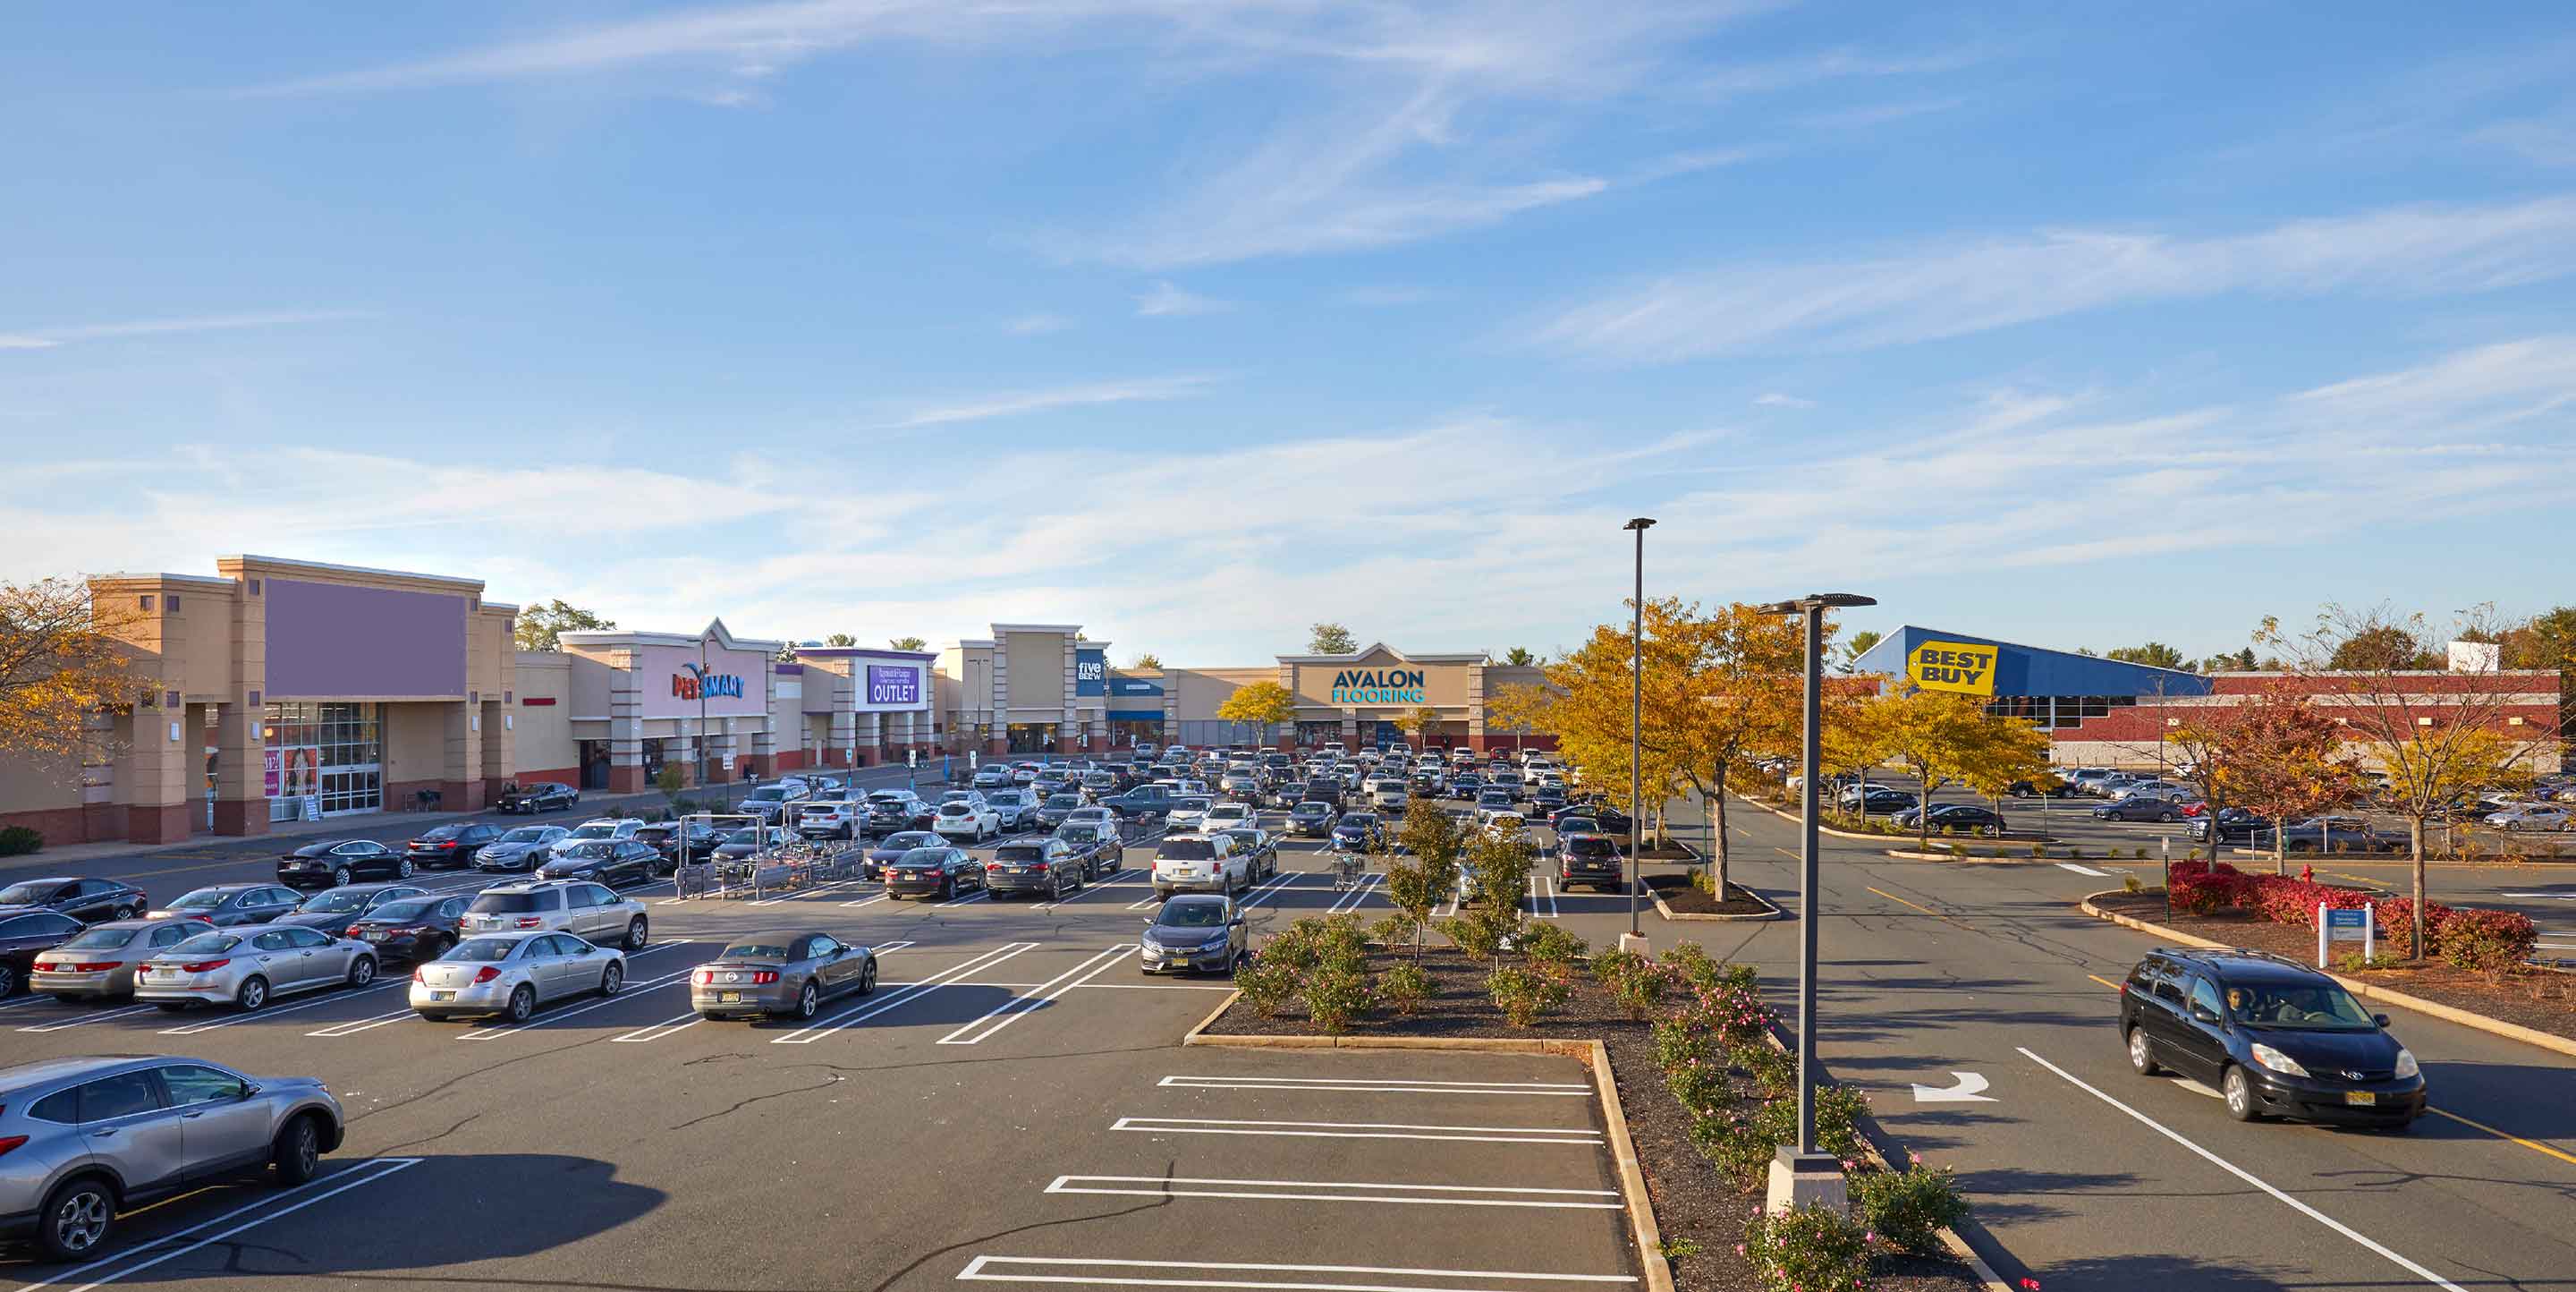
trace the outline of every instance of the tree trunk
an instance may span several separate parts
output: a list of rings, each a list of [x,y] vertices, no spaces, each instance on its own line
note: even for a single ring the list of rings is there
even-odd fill
[[[2286,874],[2285,848],[2285,835],[2288,817],[2283,816],[2274,818],[2275,831],[2274,854],[2276,873]]]
[[[2410,959],[2421,960],[2425,954],[2427,895],[2427,869],[2424,845],[2424,819],[2418,816],[2410,821],[2411,862],[2414,909],[2410,925]]]
[[[1729,845],[1726,834],[1726,812],[1724,778],[1722,770],[1717,781],[1717,793],[1708,800],[1714,811],[1712,842],[1707,860],[1712,880],[1712,894],[1721,903],[1726,899],[1729,867]]]

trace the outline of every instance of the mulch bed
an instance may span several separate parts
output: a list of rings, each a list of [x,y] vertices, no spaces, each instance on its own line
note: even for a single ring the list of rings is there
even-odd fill
[[[1384,1014],[1355,1025],[1349,1035],[1600,1040],[1605,1046],[1661,1234],[1668,1244],[1687,1239],[1699,1249],[1672,1266],[1676,1292],[1756,1292],[1764,1286],[1735,1251],[1758,1196],[1723,1177],[1690,1143],[1688,1114],[1668,1090],[1652,1050],[1651,1024],[1628,1021],[1599,982],[1578,976],[1566,1007],[1532,1028],[1513,1027],[1495,1008],[1485,986],[1487,966],[1447,947],[1428,950],[1421,961],[1435,990],[1409,1018]],[[1899,1256],[1881,1261],[1869,1284],[1874,1292],[1974,1292],[1982,1287],[1966,1265],[1952,1260]],[[1278,1018],[1265,1019],[1239,999],[1206,1030],[1233,1035],[1318,1035],[1321,1031],[1294,1005]],[[1373,974],[1402,961],[1402,954],[1373,951],[1367,968]],[[1739,1075],[1740,1094],[1755,1099],[1754,1086]]]
[[[2492,977],[2432,960],[2418,965],[2353,972],[2333,970],[2348,977],[2564,1038],[2576,1039],[2576,974],[2528,967]],[[2096,907],[2209,940],[2278,954],[2313,965],[2317,938],[2313,928],[2280,924],[2241,913],[2208,916],[2166,915],[2162,890],[2149,889],[2135,893],[2116,893],[2094,899]],[[2404,948],[2381,941],[2381,954],[2403,954]],[[2338,943],[2337,955],[2354,946]]]
[[[1676,914],[1764,915],[1773,913],[1775,908],[1754,896],[1749,890],[1731,882],[1727,885],[1728,897],[1723,901],[1695,886],[1688,875],[1655,875],[1646,877],[1647,886]]]

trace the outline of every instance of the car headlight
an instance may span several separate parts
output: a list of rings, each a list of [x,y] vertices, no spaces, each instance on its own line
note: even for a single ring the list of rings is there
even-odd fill
[[[2256,1042],[2251,1048],[2251,1053],[2256,1062],[2273,1071],[2303,1078],[2309,1076],[2305,1068],[2294,1059],[2272,1047]]]
[[[2408,1049],[2401,1047],[2396,1058],[2394,1074],[2397,1079],[2411,1079],[2420,1076],[2420,1067],[2417,1060]]]

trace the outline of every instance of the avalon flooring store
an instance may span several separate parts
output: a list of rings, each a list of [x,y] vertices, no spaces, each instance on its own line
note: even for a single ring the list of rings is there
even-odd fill
[[[482,581],[258,556],[217,559],[217,575],[111,574],[89,580],[97,604],[119,611],[140,686],[135,707],[93,718],[94,755],[62,764],[20,759],[0,767],[0,825],[30,826],[50,843],[182,841],[195,834],[258,835],[277,823],[381,812],[479,810],[513,784],[553,780],[601,792],[640,792],[674,775],[683,785],[952,754],[1103,753],[1142,741],[1306,747],[1414,739],[1395,724],[1429,708],[1437,719],[1424,744],[1482,749],[1549,745],[1548,737],[1488,724],[1484,701],[1505,685],[1541,683],[1539,669],[1492,664],[1482,652],[1421,654],[1379,645],[1345,656],[1280,656],[1257,668],[1115,670],[1079,625],[1007,623],[936,652],[798,646],[790,663],[780,641],[740,636],[719,619],[693,631],[565,632],[555,652],[517,650],[514,605],[485,601]],[[1296,700],[1296,721],[1265,732],[1217,718],[1217,711],[1238,688],[1265,679],[1286,686]]]

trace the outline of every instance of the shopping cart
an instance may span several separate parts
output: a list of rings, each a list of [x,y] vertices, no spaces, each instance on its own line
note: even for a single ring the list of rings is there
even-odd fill
[[[1337,892],[1347,891],[1360,885],[1368,869],[1368,861],[1366,855],[1350,852],[1334,852],[1329,859],[1333,875],[1333,889]]]

